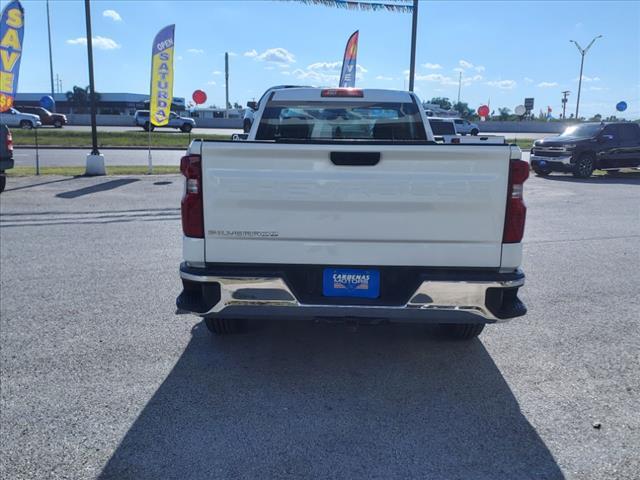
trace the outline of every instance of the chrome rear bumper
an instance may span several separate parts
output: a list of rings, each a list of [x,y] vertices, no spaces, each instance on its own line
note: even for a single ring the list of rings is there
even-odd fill
[[[177,301],[179,309],[202,316],[221,317],[271,317],[291,316],[299,318],[338,317],[384,318],[396,321],[418,322],[431,319],[450,322],[473,322],[492,323],[523,315],[527,310],[516,295],[518,288],[524,285],[524,274],[515,279],[488,281],[423,281],[404,305],[385,305],[305,304],[298,300],[283,278],[275,277],[202,275],[180,270],[185,289]],[[491,308],[488,293],[493,289],[493,293],[503,297],[502,292],[511,291],[506,308]],[[187,284],[210,285],[209,293],[197,293],[195,288],[187,292]],[[194,299],[193,296],[208,297]],[[501,300],[504,306],[506,301]]]

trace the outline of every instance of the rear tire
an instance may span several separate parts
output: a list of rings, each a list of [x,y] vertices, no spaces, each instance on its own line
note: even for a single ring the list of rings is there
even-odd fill
[[[474,338],[478,337],[483,330],[486,324],[445,324],[441,326],[444,333],[447,337],[458,340],[470,340]]]
[[[183,124],[180,130],[185,133],[189,133],[192,129],[192,125],[190,124]]]
[[[4,172],[3,172],[1,173],[0,174],[0,193],[4,191],[6,186],[6,180],[7,182],[6,176]]]
[[[577,178],[581,178],[585,179],[591,177],[595,167],[595,156],[591,153],[583,153],[578,159],[574,166],[573,176]]]
[[[205,324],[208,330],[212,333],[218,335],[229,335],[245,333],[247,329],[246,320],[242,319],[234,319],[212,318],[204,318]]]
[[[62,124],[61,120],[55,120],[53,125],[54,125],[55,128],[62,128],[63,125]]]
[[[154,125],[153,125],[149,122],[145,122],[143,129],[148,132],[149,131],[153,131],[154,129]]]
[[[477,129],[472,129],[472,131],[470,132],[472,136],[477,136],[479,134],[479,130]]]
[[[23,120],[21,121],[20,122],[20,128],[29,130],[33,128],[33,123],[27,120]]]

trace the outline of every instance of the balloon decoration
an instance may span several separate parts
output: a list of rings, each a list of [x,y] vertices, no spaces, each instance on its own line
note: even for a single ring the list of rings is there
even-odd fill
[[[207,96],[205,92],[201,90],[195,90],[192,95],[192,98],[194,102],[198,105],[203,104],[207,101]]]
[[[478,115],[482,117],[486,117],[489,115],[490,111],[488,106],[486,105],[482,105],[477,109]]]
[[[621,102],[617,103],[616,108],[617,111],[622,112],[626,110],[628,105],[627,104],[625,101],[619,101]]]
[[[55,102],[52,96],[47,95],[40,98],[40,106],[46,109],[51,111],[55,110]]]

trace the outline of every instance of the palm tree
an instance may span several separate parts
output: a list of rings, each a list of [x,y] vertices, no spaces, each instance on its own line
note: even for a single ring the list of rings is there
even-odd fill
[[[90,106],[89,100],[90,102],[90,87],[83,88],[78,86],[74,86],[72,91],[66,92],[66,96],[67,100],[70,104],[72,113],[88,113]],[[96,103],[100,101],[100,95],[97,91],[94,96]]]

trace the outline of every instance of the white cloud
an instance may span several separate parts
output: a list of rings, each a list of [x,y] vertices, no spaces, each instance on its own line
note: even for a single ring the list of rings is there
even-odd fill
[[[309,70],[297,69],[291,72],[297,79],[310,81],[312,83],[318,84],[320,85],[337,84],[339,80],[339,75],[335,74],[328,74],[324,73],[314,70]]]
[[[496,81],[491,81],[487,82],[487,85],[495,87],[502,89],[512,89],[516,87],[517,86],[517,82],[513,80],[498,80]]]
[[[460,67],[456,67],[456,68],[451,69],[456,72],[462,72],[466,71],[464,69]]]
[[[110,50],[117,49],[121,47],[115,40],[105,37],[100,36],[92,37],[92,44],[95,48],[105,50]],[[72,45],[86,45],[87,41],[86,37],[79,37],[75,39],[68,39],[65,43]]]
[[[335,61],[337,62],[317,62],[309,65],[306,69],[310,70],[327,73],[332,73],[339,72],[342,67],[342,62]],[[365,73],[369,71],[361,65],[356,65],[356,71],[360,73]]]
[[[122,18],[118,12],[114,10],[110,9],[106,10],[104,10],[102,16],[110,18],[114,21],[118,22],[122,21]]]
[[[415,79],[417,81],[423,81],[439,83],[440,85],[451,86],[457,86],[460,80],[457,75],[456,78],[441,74],[432,73],[424,75],[416,74]],[[482,80],[483,78],[481,75],[477,74],[472,76],[463,76],[461,80],[462,85],[467,86],[471,84]],[[405,69],[404,73],[407,80],[409,76],[409,71]]]
[[[473,68],[474,65],[472,63],[465,60],[459,60],[459,63],[458,61],[459,66],[465,69]]]
[[[384,75],[379,75],[374,78],[377,80],[389,81],[393,80],[393,77],[383,76]]]
[[[533,83],[534,81],[534,80],[528,77],[524,77],[524,81],[527,83]]]
[[[179,61],[183,60],[183,56],[179,55],[175,56],[175,58],[178,62]]]
[[[288,75],[287,76],[291,75],[291,72],[287,70],[282,71],[280,72],[284,75]]]
[[[207,86],[208,85],[214,86],[218,84],[213,80],[211,80],[207,82]]]
[[[476,71],[480,72],[484,72],[486,70],[484,66],[482,65],[478,65],[474,67]]]
[[[442,69],[442,66],[439,64],[430,63],[426,63],[422,65],[424,68],[429,69],[435,70],[438,69]]]
[[[593,91],[604,91],[609,89],[605,87],[594,86],[590,86],[588,90]]]
[[[296,62],[295,57],[292,53],[285,49],[280,47],[268,49],[261,53],[254,50],[252,50],[245,52],[245,56],[251,57],[259,61],[263,61],[273,63],[283,67],[284,67]]]
[[[267,70],[274,70],[275,68],[274,66],[268,65],[269,66],[265,66],[264,69]]]
[[[236,53],[232,51],[228,52],[226,52],[230,57],[234,57],[237,56],[237,53]]]
[[[213,71],[212,74],[215,75],[221,75],[222,73],[221,71],[215,70],[217,71]]]
[[[589,77],[585,75],[582,76],[582,81],[585,82],[597,82],[601,80],[600,78],[596,76],[594,77]],[[579,80],[579,76],[574,79],[574,81],[578,81]]]
[[[204,54],[204,50],[202,49],[190,48],[186,50],[188,51],[186,52],[193,54],[199,55],[200,54]]]
[[[556,87],[559,85],[558,82],[541,82],[537,84],[538,87],[543,88],[547,88]]]

